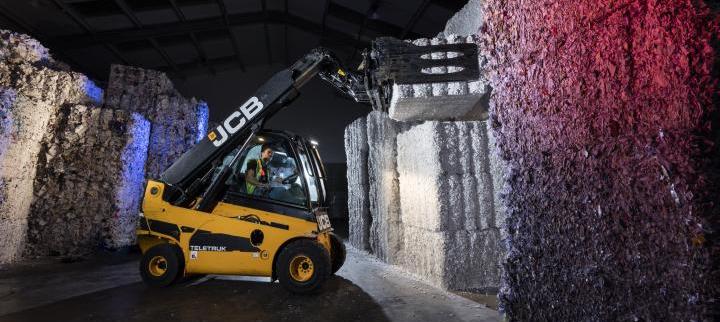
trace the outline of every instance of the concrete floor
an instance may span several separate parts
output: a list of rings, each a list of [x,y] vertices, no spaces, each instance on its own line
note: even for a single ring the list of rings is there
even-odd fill
[[[139,256],[103,257],[71,264],[49,263],[17,265],[0,271],[0,321],[230,321],[234,320],[253,321],[298,321],[313,320],[336,321],[501,321],[498,312],[462,297],[421,283],[393,267],[375,260],[353,249],[349,249],[345,266],[327,282],[319,295],[301,296],[288,293],[277,283],[260,282],[252,278],[213,276],[187,281],[166,289],[150,289],[141,282],[137,270]]]

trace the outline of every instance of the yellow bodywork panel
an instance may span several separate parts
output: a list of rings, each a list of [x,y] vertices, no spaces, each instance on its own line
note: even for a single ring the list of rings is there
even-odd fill
[[[186,274],[226,274],[260,276],[271,276],[276,255],[288,241],[298,238],[307,238],[316,239],[330,251],[330,240],[327,232],[317,233],[318,227],[316,222],[294,217],[221,202],[215,208],[211,214],[171,205],[162,199],[164,184],[156,181],[148,181],[143,201],[143,213],[151,228],[138,228],[138,241],[143,252],[158,243],[165,242],[176,243],[183,250]],[[173,230],[164,232],[154,228],[153,224],[169,227],[178,227]],[[207,236],[212,236],[211,240],[222,240],[224,245],[212,245]],[[203,246],[196,245],[201,235],[207,237],[200,242]],[[260,231],[254,233],[255,243],[250,240],[254,231]],[[253,221],[239,219],[239,217],[249,218]],[[257,242],[259,234],[263,242]],[[191,236],[194,243],[191,248]]]
[[[165,240],[157,236],[153,236],[149,231],[145,230],[138,230],[138,244],[140,248],[142,253],[145,253],[149,249],[156,245],[163,243],[168,243],[178,244],[173,241],[165,239]]]

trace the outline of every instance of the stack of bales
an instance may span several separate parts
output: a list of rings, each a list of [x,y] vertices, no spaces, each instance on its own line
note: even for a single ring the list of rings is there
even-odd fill
[[[84,75],[69,71],[61,64],[54,61],[45,47],[30,37],[0,29],[0,104],[2,123],[0,146],[0,220],[2,224],[0,228],[0,263],[14,261],[20,257],[26,242],[28,217],[33,199],[34,185],[39,158],[43,154],[41,142],[46,132],[47,125],[60,111],[63,107],[81,104],[95,106],[102,104],[102,91],[98,88]]]
[[[351,206],[367,199],[371,226],[363,225],[366,214],[350,206],[350,232],[352,245],[352,236],[369,236],[368,250],[382,260],[395,264],[431,283],[445,288],[496,291],[500,285],[500,261],[503,252],[500,244],[502,220],[499,189],[502,185],[502,165],[490,145],[495,139],[488,135],[485,120],[487,116],[489,86],[481,71],[481,77],[473,81],[418,84],[395,84],[390,108],[387,115],[377,111],[356,121],[346,129],[346,150],[348,162],[348,182],[350,190],[368,184],[367,195],[356,192],[356,200],[350,199]],[[456,30],[449,25],[445,32],[432,39],[420,39],[412,42],[417,45],[474,42],[476,38],[455,35]],[[358,148],[367,145],[369,151],[367,160],[362,159]],[[453,72],[451,67],[434,67],[432,73]],[[442,58],[453,53],[435,52],[432,58]],[[484,57],[479,57],[479,64],[482,71],[486,63]]]
[[[130,79],[119,77],[128,84],[113,81],[113,101],[103,103],[103,91],[84,75],[70,71],[67,66],[52,59],[45,47],[30,37],[0,29],[0,264],[16,261],[23,255],[82,255],[99,247],[120,248],[134,243],[134,229],[141,197],[146,167],[156,175],[206,133],[208,112],[207,105],[180,97],[165,76],[159,73],[134,69],[129,73],[121,71],[113,74],[151,75]],[[133,101],[122,101],[130,96],[117,89],[123,85],[140,92]],[[149,122],[144,115],[153,116]]]
[[[404,235],[405,261],[401,265],[436,285],[451,289],[467,289],[496,290],[499,285],[500,270],[499,266],[500,246],[499,229],[495,216],[493,198],[493,183],[490,173],[485,122],[445,122],[429,121],[413,127],[397,137],[398,155],[397,160],[398,166]]]
[[[144,116],[152,123],[146,170],[148,178],[156,178],[180,156],[206,134],[208,119],[207,106],[203,101],[198,102],[195,98],[186,99],[175,89],[172,83],[164,73],[156,71],[121,65],[112,65],[106,96],[106,105],[113,108],[136,112]]]

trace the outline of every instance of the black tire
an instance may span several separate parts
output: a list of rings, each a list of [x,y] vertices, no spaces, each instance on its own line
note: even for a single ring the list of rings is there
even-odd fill
[[[179,251],[172,245],[163,243],[152,247],[145,252],[140,262],[140,273],[143,280],[146,284],[152,287],[166,287],[170,285],[174,282],[180,280],[182,276],[180,257],[178,254]]]
[[[346,249],[344,244],[340,238],[334,233],[330,233],[331,250],[332,274],[335,274],[343,265],[345,261],[346,257]]]
[[[317,291],[329,276],[331,271],[331,262],[329,252],[320,244],[316,240],[302,239],[290,243],[282,250],[278,257],[276,264],[277,277],[283,287],[289,291],[294,293],[305,294]]]

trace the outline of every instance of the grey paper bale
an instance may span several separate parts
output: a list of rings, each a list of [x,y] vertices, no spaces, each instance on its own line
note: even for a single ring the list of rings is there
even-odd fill
[[[359,249],[366,250],[370,250],[369,231],[370,233],[371,217],[369,212],[368,189],[368,170],[367,166],[368,152],[368,145],[366,119],[363,117],[357,119],[345,128],[344,138],[345,150],[347,158],[348,209],[349,217],[349,241],[351,245]]]
[[[27,35],[7,30],[0,29],[0,61],[6,61],[12,63],[19,63],[23,62],[32,63],[36,63],[44,61],[49,61],[52,59],[48,49],[35,39]]]
[[[147,176],[151,178],[157,178],[176,160],[206,134],[207,128],[207,104],[194,98],[185,98],[177,91],[168,77],[163,72],[122,65],[112,65],[107,91],[106,106],[138,113],[144,116],[152,123],[146,171]]]
[[[91,252],[100,247],[113,249],[134,244],[136,220],[138,216],[144,180],[144,168],[150,125],[140,114],[81,105],[73,105],[65,108],[50,120],[48,130],[41,143],[42,147],[37,167],[38,171],[34,183],[34,197],[31,205],[28,229],[28,246],[27,251],[29,255],[59,255],[80,256]]]
[[[368,163],[369,206],[372,223],[370,229],[370,244],[373,254],[385,262],[396,263],[402,247],[402,226],[400,216],[400,198],[397,167],[397,151],[396,136],[402,131],[409,128],[410,124],[391,120],[385,112],[373,111],[367,115],[368,157]]]
[[[27,222],[32,201],[38,161],[41,156],[41,141],[46,131],[49,120],[58,114],[62,106],[74,104],[102,104],[103,91],[84,75],[59,69],[60,62],[53,62],[46,49],[34,39],[25,35],[0,30],[0,107],[2,120],[0,158],[0,235],[0,263],[8,263],[20,259],[26,242]]]

